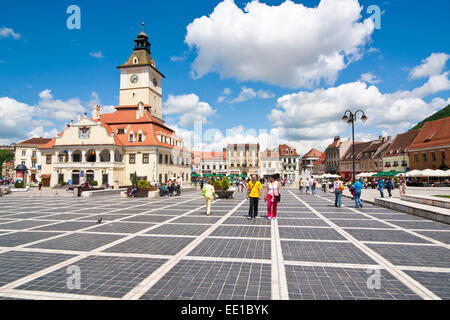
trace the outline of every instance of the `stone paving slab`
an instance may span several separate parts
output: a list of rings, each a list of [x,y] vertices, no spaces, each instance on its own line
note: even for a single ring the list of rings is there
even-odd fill
[[[97,198],[61,198],[40,196],[2,197],[3,204],[0,213],[0,299],[56,297],[68,299],[231,299],[359,299],[450,299],[450,263],[449,246],[450,230],[448,226],[367,204],[361,209],[355,209],[353,200],[343,199],[343,208],[335,208],[333,195],[321,193],[314,195],[299,195],[297,190],[283,189],[283,196],[278,208],[278,220],[267,220],[267,204],[262,200],[259,205],[259,219],[247,220],[248,204],[243,194],[236,194],[235,199],[214,201],[210,218],[205,215],[205,202],[198,192],[183,193],[182,197],[147,199],[128,199],[112,196]],[[81,289],[67,289],[68,266],[79,266],[81,274]],[[368,289],[368,280],[375,268],[380,271],[380,289]],[[101,216],[104,222],[95,224]]]

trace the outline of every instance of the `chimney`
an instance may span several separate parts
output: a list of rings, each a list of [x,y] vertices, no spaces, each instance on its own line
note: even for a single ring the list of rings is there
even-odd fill
[[[93,108],[92,116],[93,120],[100,120],[100,107],[99,105],[95,105]]]

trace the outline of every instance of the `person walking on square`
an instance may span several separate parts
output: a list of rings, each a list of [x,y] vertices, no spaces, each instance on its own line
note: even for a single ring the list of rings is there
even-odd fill
[[[333,185],[335,196],[335,207],[339,207],[340,208],[342,204],[342,193],[344,189],[344,185],[342,183],[339,179],[340,178],[336,178]]]
[[[390,199],[392,196],[392,191],[394,187],[393,182],[391,177],[389,177],[387,182],[386,183],[386,187],[388,191],[389,197]]]
[[[277,205],[279,200],[280,194],[280,185],[277,180],[276,182],[273,176],[269,177],[269,181],[266,186],[265,193],[265,201],[267,201],[268,209],[268,218],[269,220],[274,219],[272,220],[276,219],[277,215]]]
[[[353,185],[355,202],[356,208],[363,207],[362,204],[361,199],[362,187],[363,189],[362,179],[358,180],[360,181],[356,181]]]
[[[299,188],[300,194],[303,194],[303,192],[305,188],[305,183],[302,177],[301,177],[299,181]]]
[[[401,174],[399,178],[400,188],[400,194],[401,194],[405,195],[406,193],[406,186],[407,188],[405,177],[402,175]]]
[[[316,182],[314,177],[312,177],[311,180],[311,192],[313,196],[316,192]]]
[[[307,178],[305,183],[306,193],[307,194],[308,194],[310,186],[310,182],[309,178]]]
[[[209,180],[202,190],[202,196],[204,196],[206,203],[206,213],[209,217],[211,214],[211,206],[213,198],[215,201],[216,197],[215,190],[212,184],[212,182],[213,181]]]
[[[252,179],[248,182],[247,189],[247,194],[246,199],[250,199],[249,210],[248,219],[255,219],[257,218],[258,210],[258,203],[261,198],[261,191],[262,187],[261,182],[257,180],[257,176],[256,175],[252,175]]]
[[[383,191],[385,182],[384,179],[380,178],[378,181],[378,189],[380,193],[382,199],[383,197],[384,199],[384,193]]]

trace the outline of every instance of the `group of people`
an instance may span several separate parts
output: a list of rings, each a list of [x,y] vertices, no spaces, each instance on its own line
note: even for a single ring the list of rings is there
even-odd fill
[[[181,196],[182,181],[183,180],[179,177],[178,176],[176,180],[169,180],[161,186],[160,191],[160,195],[163,196]]]
[[[306,190],[306,194],[308,194],[310,190],[312,195],[316,194],[316,181],[314,177],[303,179],[303,177],[301,177],[299,181],[299,188],[300,194],[303,194],[303,191]]]
[[[259,201],[262,200],[262,192],[263,186],[260,180],[258,180],[256,175],[252,175],[251,180],[245,185],[244,180],[241,185],[246,187],[247,191],[246,199],[249,200],[249,207],[248,218],[249,220],[258,218],[258,213]],[[277,205],[281,198],[281,184],[272,175],[265,186],[264,199],[267,203],[268,216],[268,220],[274,220],[277,216]],[[202,194],[206,202],[206,214],[211,216],[211,207],[212,201],[216,199],[216,194],[211,180],[208,180],[206,184],[202,189]]]

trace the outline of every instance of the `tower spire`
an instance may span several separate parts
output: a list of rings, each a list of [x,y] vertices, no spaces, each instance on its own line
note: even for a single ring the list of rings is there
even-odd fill
[[[141,27],[142,25],[142,30],[138,35],[136,40],[135,41],[135,46],[134,50],[145,50],[149,53],[151,53],[150,51],[150,47],[151,45],[148,40],[149,37],[147,35],[144,30],[145,23],[142,20]]]

